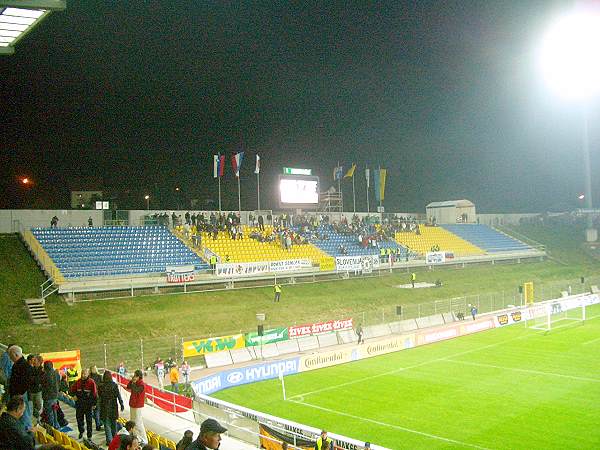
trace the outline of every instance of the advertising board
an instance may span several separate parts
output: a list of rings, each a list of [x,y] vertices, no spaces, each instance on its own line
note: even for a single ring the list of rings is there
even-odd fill
[[[339,320],[332,320],[324,322],[288,327],[288,334],[290,339],[317,334],[352,329],[353,327],[353,321],[352,317],[347,319]]]
[[[202,355],[208,353],[213,353],[226,350],[232,350],[245,347],[245,339],[243,334],[242,334],[210,338],[206,338],[183,342],[183,357],[190,357]]]

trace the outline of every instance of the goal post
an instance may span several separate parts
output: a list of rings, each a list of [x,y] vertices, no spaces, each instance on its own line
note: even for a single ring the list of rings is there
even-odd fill
[[[549,304],[545,305],[544,311],[534,317],[526,318],[526,327],[536,330],[549,331],[554,328],[565,326],[574,321],[584,323],[586,319],[586,304],[581,304],[575,307],[567,309],[562,309],[560,302],[554,302]]]

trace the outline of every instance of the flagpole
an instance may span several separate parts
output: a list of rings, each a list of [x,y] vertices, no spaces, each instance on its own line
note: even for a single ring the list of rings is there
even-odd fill
[[[219,174],[218,179],[218,198],[219,212],[223,211],[222,210],[221,205],[221,177]]]
[[[343,196],[341,188],[341,173],[342,172],[338,173],[338,191],[340,195],[341,209],[342,214],[344,209],[343,206]],[[341,167],[340,166],[339,163],[339,159],[337,163],[337,168]]]
[[[355,214],[356,212],[356,205],[355,192],[355,188],[354,173],[352,174],[352,178],[353,196],[353,208]]]
[[[383,213],[381,210],[382,205],[381,190],[381,182],[382,184],[381,177],[381,171],[380,166],[378,166],[379,176],[379,186],[378,186],[375,188],[380,190],[379,199],[379,203],[380,219],[380,223],[383,224]]]
[[[257,210],[260,211],[260,175],[261,174],[257,173]]]
[[[238,209],[239,215],[241,218],[241,202],[240,185],[240,179],[239,174],[237,178],[238,188]]]
[[[366,193],[367,209],[367,213],[370,213],[369,196],[370,179],[368,178],[367,177],[366,189]],[[369,178],[370,176],[370,170],[369,172]]]

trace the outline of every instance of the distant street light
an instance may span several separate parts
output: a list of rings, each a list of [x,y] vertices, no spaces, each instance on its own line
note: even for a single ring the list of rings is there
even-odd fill
[[[146,202],[147,210],[149,210],[149,203],[150,197],[149,195],[145,195],[144,200],[145,198]]]
[[[29,178],[26,177],[21,179],[21,183],[24,185],[26,185],[30,184],[30,182]]]
[[[585,195],[584,194],[580,194],[578,197],[579,200],[583,200],[585,197]]]
[[[547,82],[560,96],[580,102],[583,112],[583,125],[582,142],[585,170],[585,194],[579,199],[585,199],[585,209],[592,210],[591,175],[588,128],[588,109],[590,101],[600,92],[600,30],[600,10],[597,6],[578,9],[557,20],[547,31],[545,35],[541,53],[541,65]],[[586,241],[597,241],[597,230],[593,228],[592,214],[588,212],[587,218]]]

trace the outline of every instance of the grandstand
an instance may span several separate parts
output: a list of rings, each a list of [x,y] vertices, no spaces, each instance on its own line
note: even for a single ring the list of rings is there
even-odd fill
[[[168,265],[193,265],[196,270],[205,270],[209,266],[164,227],[157,226],[129,227],[110,226],[106,227],[44,228],[32,228],[31,232],[66,279],[72,279],[85,277],[114,276],[156,273],[164,273]]]
[[[358,239],[358,235],[354,233],[350,234],[343,234],[336,231],[332,225],[324,224],[317,227],[315,234],[322,237],[326,235],[327,239],[309,238],[310,242],[328,254],[335,257],[346,256],[361,256],[376,255],[380,253],[380,249],[390,249],[394,251],[399,250],[399,254],[401,258],[405,258],[409,252],[405,247],[390,239],[385,239],[379,242],[377,249],[369,246],[364,247],[359,244]],[[345,249],[345,253],[341,250],[341,246]]]
[[[455,256],[473,256],[486,254],[484,250],[463,239],[442,227],[438,227],[418,225],[420,234],[409,232],[399,232],[395,233],[395,240],[419,255],[424,255],[436,247],[441,251],[448,251],[454,253]]]
[[[219,256],[222,262],[242,262],[273,261],[293,259],[310,259],[315,265],[322,259],[329,256],[318,248],[308,242],[304,244],[293,244],[289,251],[283,248],[278,238],[274,235],[274,240],[267,242],[262,242],[249,236],[256,233],[262,236],[274,234],[273,226],[265,226],[264,234],[256,227],[243,226],[242,238],[234,240],[225,232],[218,233],[217,239],[213,239],[213,234],[204,231],[201,235],[203,246]]]
[[[486,225],[480,224],[448,224],[441,227],[467,241],[468,241],[484,250],[488,253],[501,252],[528,251],[532,248],[524,243],[506,234],[496,230]]]

